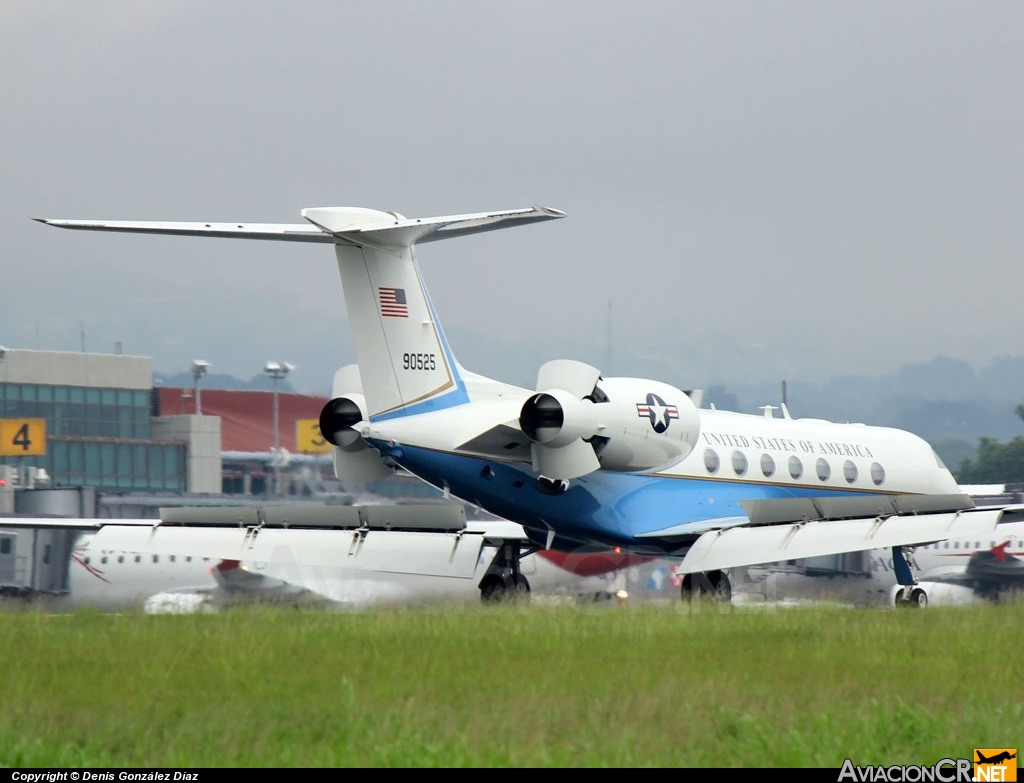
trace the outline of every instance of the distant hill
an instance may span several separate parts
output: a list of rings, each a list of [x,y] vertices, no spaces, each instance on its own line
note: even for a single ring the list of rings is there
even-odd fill
[[[979,439],[985,436],[1004,443],[1024,434],[1024,422],[1015,413],[1016,406],[1024,400],[1024,357],[1004,357],[979,370],[960,360],[938,357],[929,362],[907,364],[891,375],[875,377],[854,376],[836,377],[821,385],[797,381],[786,381],[787,405],[794,417],[814,417],[896,427],[916,433],[931,443],[948,467],[956,469],[964,459],[974,459]],[[748,413],[763,405],[779,403],[783,384],[779,383],[734,384],[727,389],[705,391],[705,402],[714,402],[715,393],[728,393],[739,403],[738,408]]]

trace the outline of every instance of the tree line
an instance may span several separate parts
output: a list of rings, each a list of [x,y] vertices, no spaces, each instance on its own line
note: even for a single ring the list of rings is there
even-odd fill
[[[1002,443],[991,437],[980,437],[975,459],[964,459],[954,474],[960,484],[999,484],[1024,482],[1024,436],[1018,436],[1006,443]],[[1018,404],[1014,410],[1019,419],[1024,420],[1024,404]]]

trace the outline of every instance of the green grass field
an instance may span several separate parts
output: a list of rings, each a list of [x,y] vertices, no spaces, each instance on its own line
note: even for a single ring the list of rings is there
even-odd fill
[[[22,610],[2,613],[3,688],[0,692],[0,763],[9,766],[106,767],[838,767],[849,757],[855,765],[932,764],[942,758],[970,757],[974,747],[1020,747],[1022,742],[1021,647],[1024,604],[898,611],[826,608],[692,611],[686,604],[634,607],[541,606],[541,605],[337,613],[277,608],[240,608],[212,615],[160,616],[82,612],[54,615]]]

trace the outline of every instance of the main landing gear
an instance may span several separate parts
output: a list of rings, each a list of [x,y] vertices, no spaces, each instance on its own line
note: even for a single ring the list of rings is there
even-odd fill
[[[915,586],[904,586],[895,593],[894,598],[894,606],[897,608],[925,608],[928,604],[928,597],[926,592],[922,588]]]
[[[487,571],[479,584],[482,603],[487,604],[529,600],[531,589],[528,579],[519,571],[520,557],[530,552],[521,552],[520,541],[502,541]]]
[[[732,596],[731,583],[727,575],[718,569],[714,571],[684,574],[681,585],[681,598],[684,603],[706,599],[710,600],[712,604],[730,604]]]
[[[901,587],[894,592],[894,607],[899,608],[925,608],[928,603],[927,593],[918,585],[918,581],[911,570],[910,561],[913,551],[913,547],[904,547],[894,546],[892,550],[894,572]]]

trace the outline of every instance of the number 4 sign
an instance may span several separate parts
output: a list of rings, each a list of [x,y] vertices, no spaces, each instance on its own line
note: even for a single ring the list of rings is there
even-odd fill
[[[42,456],[46,454],[46,420],[41,418],[32,419],[0,419],[0,456]]]

